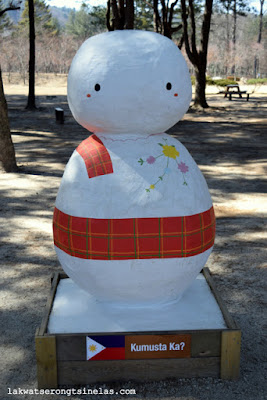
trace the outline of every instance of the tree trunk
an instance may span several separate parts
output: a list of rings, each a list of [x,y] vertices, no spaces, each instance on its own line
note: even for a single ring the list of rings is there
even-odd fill
[[[154,9],[153,15],[153,19],[154,31],[158,33],[162,33],[162,29],[161,20],[158,9],[158,0],[153,0],[153,11]]]
[[[264,0],[260,0],[260,8],[259,29],[257,42],[258,44],[261,43],[262,34],[263,20],[263,10]],[[254,58],[254,78],[256,78],[258,77],[259,65],[259,59],[257,55],[257,53]]]
[[[226,20],[226,64],[225,73],[227,77],[229,73],[229,69],[230,61],[229,59],[230,55],[230,31],[229,14],[229,8],[230,10],[229,6],[227,9]]]
[[[126,0],[125,18],[125,29],[134,29],[134,1],[132,0]]]
[[[106,21],[106,25],[109,31],[128,29],[134,29],[134,0],[108,0],[107,3]]]
[[[255,55],[254,60],[254,78],[256,79],[258,76],[258,59],[257,55]]]
[[[232,63],[231,74],[234,75],[235,79],[236,71],[236,39],[237,21],[237,7],[236,0],[234,0],[233,15],[233,33],[232,40],[233,44],[232,55]]]
[[[0,69],[0,122],[1,120],[0,129],[0,167],[6,172],[15,172],[19,170],[16,163],[15,154],[14,148],[11,136],[8,117],[8,111],[5,97],[4,92],[2,79],[1,68]]]
[[[206,91],[206,67],[201,64],[200,66],[195,65],[195,75],[196,79],[195,84],[195,96],[194,105],[196,106],[200,106],[203,108],[207,108],[209,107],[206,100],[205,89]]]
[[[30,41],[29,60],[29,89],[28,100],[26,108],[29,109],[36,109],[35,98],[35,34],[34,13],[34,0],[28,0],[29,4],[29,37]]]
[[[262,34],[263,22],[263,10],[264,0],[260,0],[260,13],[259,26],[259,30],[257,43],[261,43]]]
[[[173,33],[177,32],[182,28],[182,24],[177,25],[176,27],[172,26],[173,22],[174,10],[179,0],[174,0],[170,5],[168,0],[160,0],[161,6],[161,12],[159,12],[159,0],[153,0],[153,19],[154,31],[162,34],[172,40]]]
[[[213,0],[206,0],[201,30],[200,47],[198,51],[196,41],[196,32],[195,13],[193,0],[189,0],[189,16],[191,24],[191,40],[189,40],[188,24],[187,20],[188,16],[186,4],[186,0],[181,0],[183,28],[183,33],[186,52],[190,61],[194,66],[195,70],[196,82],[194,106],[200,106],[207,109],[209,107],[207,103],[205,94],[206,82],[206,75],[207,57],[209,36],[212,10]]]

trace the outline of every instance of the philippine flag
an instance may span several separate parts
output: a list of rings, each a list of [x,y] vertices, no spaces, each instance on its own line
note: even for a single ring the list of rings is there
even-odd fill
[[[112,336],[106,335],[108,336],[86,336],[86,350],[87,360],[116,360],[125,359],[125,336],[117,335]]]

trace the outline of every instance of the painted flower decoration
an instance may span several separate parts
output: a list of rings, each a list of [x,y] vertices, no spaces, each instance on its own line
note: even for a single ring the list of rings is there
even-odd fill
[[[178,163],[178,169],[183,173],[184,173],[188,172],[189,168],[184,162],[180,162],[182,163]]]
[[[189,168],[184,162],[177,163],[178,165],[178,169],[182,172],[184,180],[183,185],[187,185],[187,182],[186,182],[184,174],[188,172]]]
[[[179,156],[179,152],[176,150],[175,146],[165,145],[163,145],[163,150],[162,150],[164,155],[170,158],[177,159],[175,158]]]
[[[171,169],[167,167],[166,167],[164,171],[165,174],[170,174],[171,173]]]
[[[152,164],[155,163],[156,159],[155,157],[151,156],[149,156],[146,161],[147,161],[148,164]]]
[[[170,174],[172,170],[169,167],[169,163],[170,159],[174,159],[177,164],[178,168],[181,172],[183,175],[184,180],[183,185],[187,185],[184,174],[188,172],[189,168],[185,163],[181,161],[179,164],[177,160],[176,159],[180,155],[178,151],[174,145],[168,145],[167,140],[168,139],[163,139],[165,143],[166,144],[160,143],[157,144],[162,147],[162,153],[157,156],[150,155],[146,160],[146,161],[144,159],[140,158],[138,161],[141,166],[146,162],[147,164],[154,164],[157,160],[159,158],[163,156],[167,157],[166,164],[166,165],[163,172],[153,184],[151,184],[149,188],[146,188],[146,191],[149,192],[154,189],[155,189],[155,186],[163,180],[165,176]]]

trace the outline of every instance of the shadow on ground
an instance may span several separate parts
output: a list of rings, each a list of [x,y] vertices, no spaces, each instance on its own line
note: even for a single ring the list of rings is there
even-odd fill
[[[169,133],[179,139],[188,149],[204,173],[218,210],[216,244],[208,263],[218,288],[229,310],[242,329],[241,379],[237,382],[224,382],[217,379],[172,380],[159,383],[140,384],[134,383],[120,384],[120,387],[136,388],[135,399],[151,398],[203,399],[260,400],[264,398],[264,346],[262,333],[266,330],[264,274],[263,267],[266,257],[264,208],[255,210],[254,204],[242,210],[242,202],[256,201],[267,192],[264,171],[266,160],[266,99],[253,99],[248,103],[242,100],[223,101],[213,95],[210,100],[213,108],[204,112],[191,110],[183,120],[170,129]],[[72,117],[65,96],[41,96],[36,99],[41,110],[33,112],[25,110],[26,96],[7,96],[12,132],[20,173],[2,176],[0,208],[2,219],[9,222],[2,225],[0,233],[1,241],[0,253],[2,264],[2,281],[0,285],[2,296],[2,307],[0,336],[3,347],[1,371],[2,388],[36,387],[36,378],[34,344],[34,333],[41,320],[47,295],[49,291],[49,274],[59,268],[53,248],[51,223],[55,198],[64,168],[72,152],[89,133],[78,125]],[[59,126],[55,121],[55,107],[63,107],[65,114],[65,123]],[[92,397],[76,396],[75,399]],[[0,398],[9,398],[5,393]]]

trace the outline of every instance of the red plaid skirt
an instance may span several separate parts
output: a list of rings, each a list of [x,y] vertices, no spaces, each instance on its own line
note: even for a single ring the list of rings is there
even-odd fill
[[[112,161],[108,152],[102,141],[94,134],[86,139],[78,146],[76,150],[81,156],[84,160],[88,175],[89,178],[97,177],[98,176],[113,173]]]
[[[201,253],[213,246],[215,237],[215,217],[213,207],[203,213],[182,217],[142,218],[112,219],[99,219],[74,217],[64,213],[55,208],[53,222],[54,240],[55,246],[72,256],[84,259],[113,260],[130,259],[173,258],[190,257]]]

